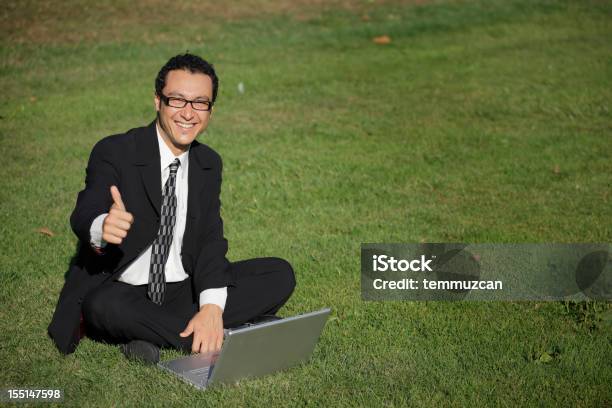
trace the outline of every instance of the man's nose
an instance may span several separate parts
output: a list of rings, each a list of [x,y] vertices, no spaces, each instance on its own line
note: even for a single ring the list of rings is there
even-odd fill
[[[195,113],[191,104],[192,103],[187,103],[185,107],[181,110],[181,114],[184,119],[189,120],[193,118],[195,114]]]

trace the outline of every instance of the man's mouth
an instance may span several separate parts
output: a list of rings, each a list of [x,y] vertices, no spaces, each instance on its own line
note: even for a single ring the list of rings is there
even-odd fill
[[[175,122],[178,126],[184,129],[189,129],[195,126],[196,125],[192,123],[176,122]]]

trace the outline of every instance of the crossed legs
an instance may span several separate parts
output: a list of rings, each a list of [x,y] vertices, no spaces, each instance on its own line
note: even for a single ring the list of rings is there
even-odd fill
[[[88,294],[83,303],[83,314],[88,337],[109,343],[126,343],[133,340],[144,340],[161,347],[169,347],[191,352],[192,336],[183,338],[179,336],[198,309],[197,298],[192,290],[191,279],[180,282],[167,284],[164,303],[158,306],[147,298],[147,285],[135,286],[117,281],[108,281]],[[228,295],[223,315],[223,319],[225,328],[235,327],[263,315],[274,314],[283,306],[292,294],[295,284],[294,274],[289,262],[279,258],[259,258],[232,263],[231,267],[236,275],[236,285],[228,287]]]

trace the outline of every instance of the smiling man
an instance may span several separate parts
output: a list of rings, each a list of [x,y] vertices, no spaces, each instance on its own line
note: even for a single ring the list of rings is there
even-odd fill
[[[126,357],[152,363],[159,361],[159,347],[168,347],[194,352],[219,351],[223,340],[223,329],[272,318],[289,298],[295,285],[294,273],[288,262],[279,258],[260,258],[231,263],[226,258],[227,247],[220,213],[221,157],[209,147],[194,140],[208,127],[217,95],[219,81],[212,65],[195,55],[185,54],[171,58],[161,69],[155,81],[155,106],[158,118],[149,125],[105,138],[93,146],[86,172],[85,188],[79,193],[70,223],[80,242],[79,250],[70,267],[48,332],[60,351],[66,354],[74,351],[84,333],[93,339],[118,344]]]

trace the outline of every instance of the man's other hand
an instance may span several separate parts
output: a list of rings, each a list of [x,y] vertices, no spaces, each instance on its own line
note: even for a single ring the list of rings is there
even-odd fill
[[[114,244],[121,244],[123,240],[126,237],[134,219],[131,213],[127,212],[119,191],[117,187],[113,185],[110,188],[111,195],[113,199],[113,203],[107,215],[104,220],[102,238],[106,242]]]
[[[193,333],[192,352],[197,353],[218,352],[221,348],[223,340],[223,321],[222,317],[223,311],[220,307],[214,304],[204,304],[189,322],[184,331],[180,333],[180,337],[187,337]]]

